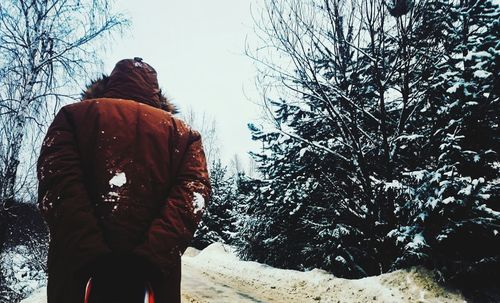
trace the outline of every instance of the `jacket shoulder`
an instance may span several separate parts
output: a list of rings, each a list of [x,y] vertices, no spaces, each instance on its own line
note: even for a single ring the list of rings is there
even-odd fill
[[[171,118],[177,132],[180,137],[183,137],[190,142],[201,139],[201,134],[196,130],[192,128],[189,124],[182,119],[171,114]]]

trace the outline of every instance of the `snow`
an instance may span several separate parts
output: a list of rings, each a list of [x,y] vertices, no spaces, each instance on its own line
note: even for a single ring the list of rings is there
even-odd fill
[[[123,186],[126,182],[127,181],[126,176],[127,175],[123,172],[119,172],[115,174],[115,175],[109,182],[110,186],[114,186],[119,187]]]
[[[354,280],[337,278],[323,270],[315,269],[304,272],[293,270],[279,269],[255,262],[239,260],[233,247],[218,243],[214,243],[201,251],[189,247],[182,257],[182,303],[200,303],[215,302],[219,303],[240,302],[283,302],[296,303],[319,302],[449,302],[465,302],[464,298],[456,291],[446,289],[436,283],[433,272],[420,268],[412,268],[408,270],[399,270],[386,274]],[[46,303],[45,287],[20,303]]]
[[[455,198],[453,196],[449,196],[451,197],[448,197],[442,200],[443,205],[444,204],[448,204],[451,203],[455,201]]]
[[[48,137],[44,140],[43,145],[43,146],[50,147],[52,146],[55,141],[55,136],[50,136],[52,137]]]
[[[471,184],[468,184],[468,185],[460,189],[458,192],[459,195],[463,195],[467,196],[471,195],[472,191],[473,188]],[[445,202],[444,200],[443,202]],[[453,202],[452,200],[451,202]]]
[[[455,84],[446,90],[446,92],[451,94],[456,92],[459,87],[460,87],[460,83],[455,83]]]
[[[0,256],[0,268],[2,268],[2,273],[8,286],[17,294],[26,295],[31,293],[45,284],[46,276],[43,271],[35,266],[37,257],[33,253],[26,245],[19,245],[5,250]]]
[[[275,268],[255,262],[242,261],[236,256],[232,247],[216,243],[195,255],[191,249],[188,255],[183,255],[183,296],[184,302],[310,302],[449,302],[466,302],[460,294],[446,290],[435,282],[432,272],[419,268],[413,268],[409,270],[400,270],[390,273],[356,280],[340,279],[322,270],[316,269],[305,272]],[[195,274],[196,280],[188,279]]]
[[[194,192],[193,195],[193,203],[194,213],[197,213],[203,210],[205,206],[205,200],[201,194],[196,192]]]
[[[20,302],[23,303],[45,303],[47,302],[46,295],[46,287],[43,287],[38,289],[34,292],[26,299]]]
[[[344,236],[349,235],[349,230],[342,225],[338,224],[336,228],[333,231],[332,236],[335,238],[339,239]]]
[[[412,242],[408,243],[405,247],[406,250],[417,250],[422,247],[427,246],[425,240],[425,239],[422,234],[423,233],[419,233],[414,235]]]
[[[337,262],[345,264],[348,262],[341,256],[336,256],[335,259]]]
[[[102,197],[103,201],[108,202],[117,202],[120,198],[121,197],[119,193],[112,191],[111,191],[106,194],[107,195],[102,195]]]
[[[474,76],[480,78],[487,78],[492,75],[490,72],[483,70],[478,70],[474,72]]]
[[[411,135],[401,135],[395,139],[395,141],[402,140],[412,141],[417,139],[424,138],[424,136],[422,135],[417,134],[413,134]]]
[[[302,206],[302,203],[297,203],[297,205],[293,210],[289,212],[290,217],[291,216],[295,215],[296,212],[299,211]]]
[[[392,189],[400,189],[404,186],[397,180],[393,180],[390,182],[385,182],[384,186],[385,190]]]
[[[299,152],[299,159],[303,157],[306,152],[308,152],[309,147],[306,147],[302,148]]]
[[[493,217],[500,219],[500,212],[492,209],[483,204],[476,208],[479,210],[487,213]]]
[[[472,60],[473,57],[477,58],[486,57],[491,57],[492,55],[486,51],[480,51],[476,52],[470,51],[465,58],[465,60],[469,60],[468,61]]]

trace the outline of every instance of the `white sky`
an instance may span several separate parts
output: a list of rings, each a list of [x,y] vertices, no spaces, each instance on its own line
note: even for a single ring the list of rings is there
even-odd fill
[[[104,60],[105,64],[103,72],[109,74],[117,61],[126,58],[141,57],[157,70],[160,86],[182,111],[192,106],[200,115],[204,112],[216,119],[218,136],[222,158],[227,164],[235,153],[246,159],[248,151],[258,146],[251,138],[246,124],[259,117],[259,107],[253,103],[260,101],[260,96],[254,84],[255,72],[254,64],[251,59],[244,55],[245,38],[253,39],[253,22],[250,8],[256,6],[255,0],[150,0],[134,1],[128,0],[116,2],[117,9],[125,13],[132,21],[131,27],[121,39],[118,35]]]

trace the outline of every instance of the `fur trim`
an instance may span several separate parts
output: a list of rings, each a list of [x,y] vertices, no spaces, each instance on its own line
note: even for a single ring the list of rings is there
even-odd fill
[[[160,89],[159,93],[159,97],[161,106],[161,110],[162,109],[173,114],[175,114],[179,113],[179,111],[176,105],[173,104],[163,93],[161,89]]]
[[[108,82],[109,78],[109,76],[103,74],[98,78],[94,80],[91,80],[91,83],[87,85],[86,89],[82,91],[81,95],[81,99],[83,100],[92,99],[102,98],[105,92],[106,86]]]
[[[82,91],[81,96],[81,100],[95,99],[103,97],[106,90],[106,86],[110,77],[102,73],[102,75],[96,79],[91,81],[87,86],[85,90]],[[161,109],[162,109],[173,114],[177,114],[179,112],[177,108],[163,93],[160,88],[159,96]]]

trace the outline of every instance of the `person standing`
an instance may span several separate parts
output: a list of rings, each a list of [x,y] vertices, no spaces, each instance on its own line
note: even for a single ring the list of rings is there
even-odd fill
[[[105,76],[90,85],[82,95],[83,101],[62,107],[49,128],[41,148],[37,166],[39,185],[38,206],[49,228],[50,238],[48,261],[48,303],[62,303],[83,302],[89,294],[89,287],[103,296],[132,300],[135,284],[144,283],[138,288],[151,287],[156,303],[180,303],[181,257],[193,236],[211,193],[208,172],[200,134],[174,115],[175,108],[162,94],[159,88],[156,71],[140,58],[120,60],[109,76]],[[113,302],[127,302],[117,299]]]

